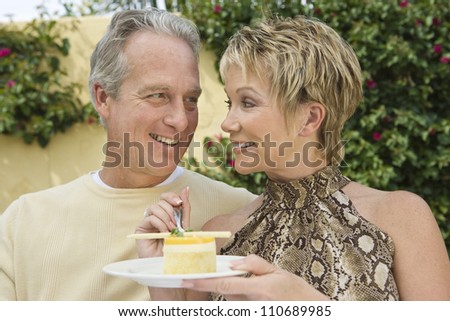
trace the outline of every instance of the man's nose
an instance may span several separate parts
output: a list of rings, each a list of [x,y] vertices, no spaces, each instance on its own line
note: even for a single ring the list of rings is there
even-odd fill
[[[184,104],[182,100],[178,101],[175,101],[169,109],[167,114],[164,119],[164,123],[169,126],[175,128],[177,132],[181,132],[185,130],[187,128],[188,124],[188,120],[185,109]]]

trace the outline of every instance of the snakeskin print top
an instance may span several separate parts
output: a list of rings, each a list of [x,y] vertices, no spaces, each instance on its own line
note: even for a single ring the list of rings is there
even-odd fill
[[[222,247],[220,255],[246,255],[254,253],[282,268],[302,277],[317,289],[334,300],[398,300],[399,296],[392,271],[394,248],[392,239],[377,227],[359,215],[352,203],[341,189],[351,181],[343,176],[337,167],[329,166],[308,177],[287,183],[267,182],[262,205],[250,215],[242,228]],[[213,293],[210,298],[214,300],[224,300],[222,296]]]

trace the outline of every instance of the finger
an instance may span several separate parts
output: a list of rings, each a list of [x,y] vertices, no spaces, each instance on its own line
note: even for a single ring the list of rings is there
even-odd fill
[[[174,207],[181,206],[183,201],[180,196],[173,192],[168,192],[161,194],[160,199],[161,200],[163,200],[170,204]]]
[[[249,272],[255,275],[263,275],[273,273],[278,269],[276,267],[264,259],[254,254],[250,254],[250,255],[246,257],[242,260],[232,261],[231,264],[231,269],[236,270],[241,270]]]
[[[176,226],[176,222],[173,213],[174,207],[165,200],[161,200],[155,205],[151,205],[150,207],[146,209],[144,213],[145,213],[144,217],[147,217],[151,215],[155,215],[168,222],[172,221],[172,224],[167,223],[172,227],[170,228],[175,228]],[[166,218],[163,217],[166,216]]]
[[[176,223],[174,215],[174,206],[173,206],[166,201],[164,200],[160,200],[158,203],[158,204],[164,211],[167,218],[171,223],[172,228],[176,228]],[[162,214],[164,213],[159,213]]]
[[[169,204],[165,203],[164,201],[160,201],[158,204],[152,205],[148,208],[149,216],[155,216],[159,218],[162,221],[166,222],[167,226],[170,228],[176,227],[175,226],[173,218],[173,207]]]
[[[166,232],[171,230],[176,226],[171,220],[167,213],[163,208],[158,205],[151,205],[147,210],[148,215],[140,224],[136,229],[136,233],[144,233],[159,232]]]
[[[158,217],[154,216],[149,216],[141,222],[138,226],[135,231],[137,233],[152,233],[165,232],[169,232],[170,230],[165,222],[161,221]]]
[[[260,284],[252,278],[234,277],[227,277],[225,278],[197,279],[186,280],[182,282],[182,287],[198,291],[205,292],[209,292],[218,293],[227,296],[232,296],[247,297],[247,298],[255,296],[256,292],[260,288]]]
[[[189,200],[189,186],[188,186],[184,188],[180,194],[180,197],[182,201],[182,207],[183,211],[182,222],[183,227],[188,228],[190,227],[190,218],[191,206]]]

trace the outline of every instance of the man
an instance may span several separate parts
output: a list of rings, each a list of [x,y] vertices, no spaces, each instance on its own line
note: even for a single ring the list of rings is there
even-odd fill
[[[192,139],[198,118],[197,102],[201,92],[199,81],[198,61],[200,41],[197,30],[189,21],[166,12],[157,10],[129,10],[115,14],[105,35],[99,42],[91,58],[90,92],[92,100],[107,131],[107,145],[104,166],[100,171],[90,173],[62,186],[22,196],[12,204],[0,217],[0,298],[6,300],[144,300],[149,298],[147,289],[127,279],[108,276],[102,272],[103,266],[113,262],[136,258],[135,242],[125,236],[132,233],[149,205],[158,202],[161,194],[169,192],[186,195],[188,185],[191,208],[191,228],[198,229],[211,217],[240,208],[255,197],[243,189],[233,188],[177,166]]]

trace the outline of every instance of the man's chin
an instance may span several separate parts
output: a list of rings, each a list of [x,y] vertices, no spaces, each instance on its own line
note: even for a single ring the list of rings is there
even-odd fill
[[[168,176],[174,172],[177,167],[177,164],[173,163],[169,164],[152,166],[148,166],[148,165],[142,170],[145,172],[149,175],[156,176]]]

